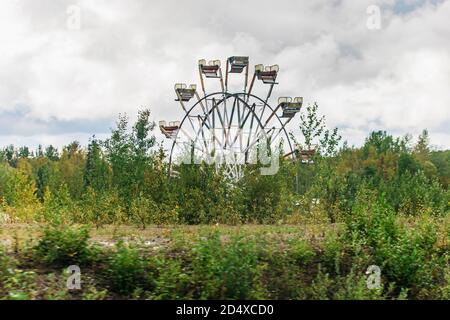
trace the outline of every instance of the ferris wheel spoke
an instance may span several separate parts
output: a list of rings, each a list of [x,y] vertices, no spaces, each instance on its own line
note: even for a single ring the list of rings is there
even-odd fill
[[[226,140],[226,144],[229,143],[232,123],[234,116],[235,111],[238,100],[239,99],[235,98],[233,104],[231,113],[230,118],[228,122],[228,127]],[[231,149],[233,145],[229,144],[229,146]]]
[[[254,112],[256,105],[254,102],[253,105],[250,107],[247,106],[250,110],[247,114],[246,116],[240,124],[239,126],[240,136],[242,136],[242,132],[249,117],[253,109]],[[238,137],[239,136],[236,136],[233,142],[233,146],[236,141]]]
[[[264,128],[256,131],[254,135],[254,137],[248,145],[245,150],[245,152],[247,152],[262,138],[267,137],[271,138],[273,134],[274,133],[270,134],[271,131],[280,131],[280,133],[283,129],[284,128],[278,129],[276,129],[274,126],[266,131]],[[258,129],[261,127],[259,126],[256,128]]]
[[[197,137],[186,140],[189,141],[184,143],[187,144],[192,144],[194,148],[198,150],[199,151],[203,152],[204,151],[203,146]]]
[[[244,153],[245,153],[246,161],[248,157],[248,153],[250,141],[252,134],[253,126],[255,118],[255,110],[256,106],[254,103],[254,108],[252,108],[253,110],[248,111],[253,113],[251,120],[248,136],[247,139],[247,146]]]
[[[270,88],[267,96],[263,106],[259,117],[261,120],[264,119],[264,114],[266,110],[266,107],[268,103],[268,101],[271,95],[275,84],[273,82],[270,86]],[[260,127],[258,126],[256,129],[256,134],[259,131]],[[266,126],[268,121],[267,121],[264,127]],[[273,112],[272,114],[269,118],[273,115]],[[271,119],[267,119],[269,120]]]
[[[209,154],[209,149],[207,144],[207,140],[205,136],[203,128],[202,121],[201,117],[198,118],[199,122],[199,131],[198,133],[197,131],[196,140],[199,140],[199,134],[200,131],[202,139],[200,139],[201,140],[200,145],[202,141],[204,146],[205,146],[206,154],[210,155]]]
[[[227,102],[226,95],[224,92],[223,97],[222,103],[223,105],[223,115],[224,123],[227,124],[229,120],[228,113]],[[226,143],[225,141],[225,145],[226,147]]]
[[[274,138],[275,139],[283,132],[286,126],[293,118],[288,118],[286,122],[284,123],[282,127],[279,131]]]
[[[215,143],[217,140],[217,144],[218,142],[220,148],[223,148],[223,145],[221,141],[216,137],[214,129],[214,123],[212,127],[205,122],[211,122],[210,118],[208,117],[203,118],[200,116],[199,115],[199,120],[201,120],[200,128],[201,126],[201,129],[204,125],[209,131],[210,135],[212,135],[213,149],[213,150],[217,149],[215,147]],[[214,110],[215,109],[210,110],[213,112]],[[209,121],[206,121],[207,120]]]
[[[186,142],[180,143],[178,144],[178,148],[180,152],[179,156],[180,155],[183,156],[184,152],[191,153],[195,150],[200,151],[198,152],[203,152],[203,149],[196,146],[197,145],[192,142],[194,141],[189,141],[191,142]]]
[[[226,135],[226,127],[222,117],[222,113],[220,111],[216,102],[214,98],[213,99],[213,109],[216,111],[222,127],[221,126],[222,135],[221,144],[226,150],[226,145],[223,143],[225,139]],[[215,131],[213,133],[215,136]]]
[[[274,139],[272,139],[272,135],[263,134],[261,137],[259,133],[248,146],[244,151],[246,153],[250,150],[260,141],[261,141],[261,138],[265,138],[266,142],[268,141],[273,143]],[[262,133],[262,131],[259,132]]]
[[[238,138],[239,138],[240,144],[240,150],[241,148],[242,143],[241,130],[241,112],[240,103],[237,99],[237,116],[238,122],[237,131],[233,141],[232,145],[234,145],[237,139]]]
[[[188,119],[191,125],[195,132],[195,128],[193,123],[192,122],[192,121],[189,116],[188,111],[185,106],[181,95],[178,90],[175,90],[178,100],[182,108],[188,116]]]
[[[197,90],[195,93],[195,94],[199,104],[200,104],[201,108],[203,112],[203,116],[204,116],[207,121],[208,119],[208,123],[211,127],[211,121],[209,117],[208,116],[208,108],[207,101],[204,102],[206,102],[205,105],[204,105],[202,100],[198,94]]]
[[[184,130],[184,134],[187,138],[186,141],[181,142],[181,143],[183,146],[188,145],[203,153],[204,153],[207,147],[205,144],[205,149],[203,146],[201,142],[198,138],[198,133],[196,133],[196,137],[195,138],[185,131]]]

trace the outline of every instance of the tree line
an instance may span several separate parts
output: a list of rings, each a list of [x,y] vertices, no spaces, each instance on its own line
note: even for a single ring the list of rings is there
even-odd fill
[[[25,146],[17,148],[11,145],[0,150],[0,211],[4,219],[23,222],[40,221],[67,223],[88,223],[100,227],[107,224],[134,223],[144,228],[150,224],[257,223],[294,223],[309,218],[329,222],[339,222],[351,213],[362,194],[374,194],[373,201],[381,201],[400,214],[415,216],[425,211],[437,215],[448,214],[450,197],[448,186],[450,182],[450,150],[433,150],[430,146],[428,131],[424,130],[416,142],[409,136],[395,137],[384,131],[371,132],[361,147],[348,146],[346,142],[342,143],[338,129],[327,129],[324,117],[319,116],[317,104],[306,106],[299,120],[300,135],[290,135],[297,148],[308,149],[317,144],[317,151],[309,162],[293,161],[280,157],[280,169],[276,175],[266,176],[255,174],[252,166],[246,167],[244,177],[236,183],[229,183],[224,172],[209,165],[180,165],[176,168],[177,176],[172,178],[168,173],[168,154],[152,135],[155,128],[149,109],[140,110],[136,122],[131,123],[126,115],[120,115],[108,139],[100,140],[93,136],[85,148],[75,141],[59,150],[51,145],[33,150]]]

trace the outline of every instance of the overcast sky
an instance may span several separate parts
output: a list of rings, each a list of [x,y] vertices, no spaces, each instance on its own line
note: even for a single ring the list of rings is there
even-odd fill
[[[76,139],[86,144],[90,135],[106,137],[118,114],[126,112],[133,118],[139,108],[150,107],[154,120],[176,120],[182,116],[180,106],[174,102],[173,86],[175,82],[198,83],[197,59],[222,59],[234,55],[249,55],[251,64],[276,64],[280,66],[279,83],[273,96],[303,96],[306,103],[317,101],[330,127],[339,126],[342,136],[351,144],[360,145],[371,130],[386,130],[394,135],[417,134],[424,128],[429,129],[433,145],[450,149],[450,1],[405,0],[401,1],[388,0],[240,1],[69,0],[3,0],[0,9],[0,147],[8,144],[36,146],[40,143],[60,146]],[[376,4],[381,10],[380,28],[373,24],[376,12],[367,8]]]

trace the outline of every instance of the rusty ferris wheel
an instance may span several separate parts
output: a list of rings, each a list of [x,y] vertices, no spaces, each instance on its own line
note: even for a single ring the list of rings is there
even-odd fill
[[[159,126],[162,133],[172,141],[169,162],[169,173],[175,173],[174,165],[181,162],[186,163],[198,163],[204,161],[225,169],[226,174],[230,179],[238,180],[243,175],[243,166],[256,161],[255,151],[261,142],[271,150],[277,150],[282,140],[289,150],[285,156],[295,159],[298,154],[293,148],[288,134],[285,127],[301,109],[303,101],[302,97],[282,97],[278,99],[278,104],[274,109],[268,102],[274,89],[279,71],[278,65],[266,66],[259,64],[254,67],[254,72],[249,84],[249,58],[242,56],[234,56],[226,59],[225,76],[223,76],[220,60],[200,60],[198,66],[201,88],[201,93],[197,89],[197,84],[188,85],[179,82],[175,86],[176,101],[180,104],[185,114],[181,121],[160,121]],[[228,84],[232,74],[243,74],[244,79],[243,90],[239,92],[230,92]],[[207,78],[220,81],[220,92],[207,93],[205,83]],[[262,98],[251,93],[259,81],[268,88],[267,93]]]

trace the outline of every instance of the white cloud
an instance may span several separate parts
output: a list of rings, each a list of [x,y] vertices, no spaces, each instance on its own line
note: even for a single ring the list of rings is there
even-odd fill
[[[317,100],[330,125],[344,127],[343,136],[353,143],[360,143],[371,129],[384,129],[398,134],[411,133],[416,134],[423,128],[429,128],[434,143],[449,148],[450,129],[444,125],[450,122],[450,49],[448,19],[450,15],[450,1],[432,4],[437,1],[408,1],[401,4],[392,0],[364,1],[337,0],[333,1],[250,1],[213,3],[209,1],[156,1],[134,0],[127,1],[85,0],[73,1],[18,0],[4,2],[0,11],[0,114],[26,105],[29,117],[43,120],[62,121],[115,118],[120,111],[135,114],[138,108],[146,106],[151,108],[156,119],[174,119],[182,117],[182,110],[173,100],[173,83],[178,82],[197,82],[196,63],[199,58],[224,58],[236,54],[250,55],[251,63],[280,64],[279,86],[273,97],[285,95],[303,95],[308,103]],[[368,31],[366,7],[374,3],[382,6],[382,29]],[[74,4],[81,7],[81,30],[67,29],[67,7]],[[56,137],[36,132],[33,139],[46,143],[67,139],[76,133],[72,132]],[[0,140],[4,142],[10,136],[4,135]]]

